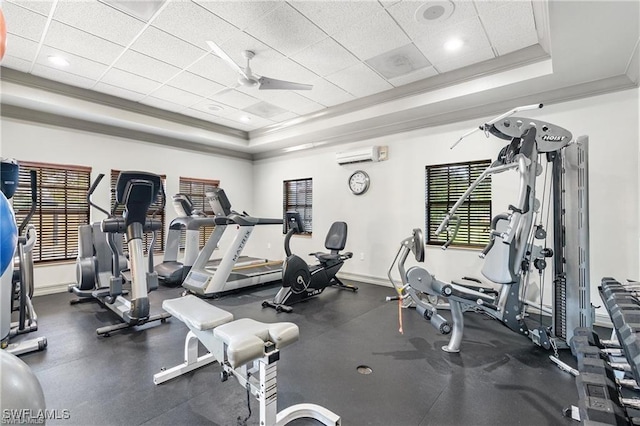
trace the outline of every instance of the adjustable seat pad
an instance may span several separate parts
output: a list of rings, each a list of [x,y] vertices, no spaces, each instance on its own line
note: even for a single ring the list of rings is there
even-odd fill
[[[175,299],[165,300],[162,305],[163,309],[189,326],[201,330],[207,330],[212,329],[220,325],[233,321],[233,314],[209,304],[193,295],[187,296]]]
[[[248,318],[244,318],[219,326],[213,330],[214,336],[224,342],[227,346],[227,360],[233,368],[240,366],[259,358],[265,355],[265,343],[270,342],[274,344],[277,349],[283,348],[297,341],[299,336],[299,329],[297,325],[289,322],[283,322],[270,324],[259,322]]]

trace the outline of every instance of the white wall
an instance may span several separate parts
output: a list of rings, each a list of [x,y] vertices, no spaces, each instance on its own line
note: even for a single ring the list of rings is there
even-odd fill
[[[252,211],[252,161],[197,153],[190,151],[170,148],[139,141],[75,130],[24,122],[3,117],[0,122],[1,126],[1,137],[0,156],[11,157],[23,161],[29,161],[88,166],[92,168],[92,180],[100,173],[104,173],[106,177],[96,191],[93,199],[98,205],[109,206],[110,199],[108,178],[111,169],[128,170],[140,170],[166,175],[166,192],[169,197],[179,191],[179,177],[219,179],[235,209]],[[56,286],[75,282],[75,261],[50,265],[36,265],[34,278],[37,294],[43,294],[52,290]],[[169,202],[167,208],[167,226],[176,215]],[[105,216],[92,208],[92,220],[100,220]]]
[[[383,282],[401,240],[409,236],[413,227],[424,228],[424,165],[471,160],[494,158],[505,142],[492,137],[487,139],[479,132],[452,150],[448,148],[462,134],[480,124],[481,119],[363,141],[344,146],[319,149],[254,162],[254,205],[274,217],[282,212],[282,180],[312,177],[314,193],[313,206],[313,237],[293,239],[294,252],[305,254],[322,248],[326,231],[334,220],[345,220],[349,226],[347,250],[354,252],[354,259],[345,264],[343,272]],[[638,191],[639,89],[625,91],[549,106],[522,115],[532,118],[539,118],[569,129],[575,137],[585,134],[590,136],[590,201],[592,302],[596,305],[601,304],[596,289],[602,276],[640,278],[638,217],[639,196]],[[467,274],[478,276],[481,263],[476,251],[455,249],[426,248],[427,268],[441,279],[448,280]],[[389,161],[377,163],[366,163],[338,166],[334,154],[340,150],[369,145],[389,145]],[[508,204],[514,203],[513,173],[507,172],[493,179],[494,213],[505,211]],[[266,257],[282,256],[282,234],[278,228],[255,237],[253,243]],[[347,188],[347,178],[356,169],[364,169],[371,176],[371,188],[362,196],[353,196]]]

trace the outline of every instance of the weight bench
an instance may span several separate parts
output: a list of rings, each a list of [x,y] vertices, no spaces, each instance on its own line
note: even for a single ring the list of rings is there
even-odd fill
[[[325,408],[315,404],[297,404],[277,413],[277,364],[280,349],[298,341],[299,333],[298,325],[288,322],[268,324],[246,318],[234,320],[232,314],[216,307],[192,295],[163,301],[162,307],[176,318],[184,322],[190,330],[186,336],[183,363],[154,375],[153,380],[156,385],[217,361],[222,367],[221,379],[225,381],[232,375],[258,399],[260,407],[260,426],[283,425],[299,418],[313,418],[327,425],[340,425],[341,421],[339,416]],[[198,357],[198,340],[209,350],[207,354]]]

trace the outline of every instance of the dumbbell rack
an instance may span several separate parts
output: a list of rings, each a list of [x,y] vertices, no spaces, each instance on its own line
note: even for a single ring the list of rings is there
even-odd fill
[[[576,378],[576,384],[579,396],[578,414],[580,422],[591,425],[640,425],[640,283],[628,283],[624,285],[612,278],[602,278],[599,292],[612,321],[614,329],[611,340],[601,340],[595,332],[587,328],[576,328],[570,344],[571,349],[578,362],[578,374]]]

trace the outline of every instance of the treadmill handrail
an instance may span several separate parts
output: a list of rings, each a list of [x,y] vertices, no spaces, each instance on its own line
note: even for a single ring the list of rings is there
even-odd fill
[[[226,223],[234,223],[241,226],[269,225],[283,225],[283,219],[281,218],[276,219],[270,218],[261,218],[236,214],[232,214],[226,217]]]
[[[212,226],[216,225],[216,217],[178,217],[171,221],[170,229],[176,229],[197,230],[205,226]]]

